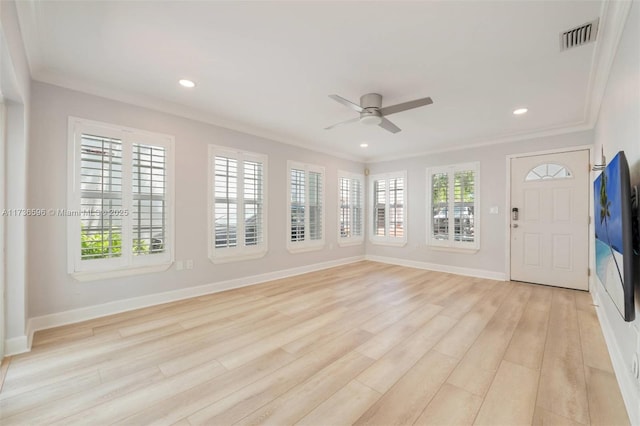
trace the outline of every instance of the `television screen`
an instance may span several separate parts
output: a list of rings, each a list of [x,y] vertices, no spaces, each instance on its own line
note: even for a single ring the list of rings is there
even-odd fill
[[[635,315],[634,302],[633,267],[632,224],[632,214],[630,180],[628,164],[624,152],[620,151],[612,160],[594,182],[595,232],[596,274],[625,321],[632,321]]]

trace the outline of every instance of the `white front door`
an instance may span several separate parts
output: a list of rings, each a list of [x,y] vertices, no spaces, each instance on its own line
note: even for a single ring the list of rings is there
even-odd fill
[[[529,282],[583,290],[588,290],[589,168],[589,150],[511,158],[511,214],[511,251],[510,260],[512,280]],[[517,209],[517,219],[513,213],[513,209]]]

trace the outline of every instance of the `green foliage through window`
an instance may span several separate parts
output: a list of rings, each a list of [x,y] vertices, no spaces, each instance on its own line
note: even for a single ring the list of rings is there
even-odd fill
[[[83,259],[100,259],[120,257],[122,253],[122,237],[121,233],[113,231],[104,231],[101,233],[89,233],[84,229],[81,230],[81,255]],[[133,255],[147,254],[150,252],[148,243],[144,240],[133,240]]]

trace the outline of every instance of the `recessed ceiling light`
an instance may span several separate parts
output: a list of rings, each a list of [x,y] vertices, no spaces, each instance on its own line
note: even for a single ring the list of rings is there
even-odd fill
[[[513,112],[514,115],[520,115],[524,114],[529,110],[526,108],[517,108],[519,109],[515,109]]]
[[[361,143],[360,146],[361,148],[365,148],[369,146],[368,145],[367,143]]]
[[[192,81],[187,79],[183,79],[179,80],[179,82],[180,85],[187,88],[191,88],[195,87],[196,84]]]

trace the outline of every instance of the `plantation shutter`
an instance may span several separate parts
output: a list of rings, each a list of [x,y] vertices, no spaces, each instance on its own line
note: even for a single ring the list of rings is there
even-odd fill
[[[389,180],[389,229],[388,236],[399,238],[404,236],[404,179],[400,178],[395,178]]]
[[[82,134],[80,150],[80,209],[81,243],[80,260],[93,260],[122,257],[122,250],[123,216],[111,212],[123,209],[123,185],[122,140],[88,134]]]
[[[258,245],[263,242],[263,178],[263,163],[255,161],[244,161],[243,185],[244,187],[243,197],[244,217],[244,238],[246,246]]]
[[[431,214],[432,218],[431,237],[441,240],[448,240],[449,238],[448,218],[449,206],[449,179],[447,173],[436,173],[431,176],[432,188],[432,205]]]
[[[264,225],[266,219],[265,180],[267,157],[263,155],[238,151],[232,148],[210,145],[209,150],[210,169],[209,256],[214,263],[222,263],[236,260],[262,257],[266,252],[266,232]]]
[[[454,195],[453,199],[454,223],[454,241],[474,242],[474,198],[475,191],[474,172],[471,170],[465,170],[463,171],[458,171],[454,173]]]
[[[387,201],[386,196],[386,180],[376,180],[374,183],[374,216],[373,220],[374,226],[374,235],[379,236],[386,236],[386,205]]]
[[[340,236],[346,238],[352,236],[351,221],[351,195],[350,186],[351,180],[347,178],[340,178],[339,184],[340,198]]]
[[[305,200],[306,196],[305,185],[305,171],[291,168],[291,184],[290,193],[291,198],[290,202],[291,216],[291,234],[290,238],[292,242],[304,241],[305,237]]]
[[[215,156],[215,181],[214,185],[215,197],[215,248],[232,247],[237,247],[238,205],[238,160],[222,156]]]
[[[478,207],[479,173],[479,162],[437,167],[427,169],[427,176],[429,184],[429,191],[427,195],[430,204],[427,225],[429,229],[428,236],[429,244],[447,247],[454,247],[466,249],[479,249],[479,236],[477,232],[479,224],[475,220],[475,214]]]
[[[151,145],[133,144],[132,161],[132,184],[133,188],[132,215],[132,250],[134,255],[146,255],[164,253],[167,229],[167,157],[165,148]]]
[[[321,240],[323,237],[322,209],[323,209],[322,201],[323,197],[322,174],[320,173],[312,171],[308,173],[309,189],[309,214],[310,240]]]
[[[348,239],[352,239],[363,236],[362,221],[363,202],[362,195],[362,183],[360,178],[355,177],[339,177],[339,200],[340,238]],[[348,243],[350,241],[344,240]],[[352,176],[350,173],[348,176]]]
[[[363,236],[362,212],[363,208],[362,183],[359,179],[352,179],[351,197],[352,201],[352,213],[353,223],[352,236]]]

